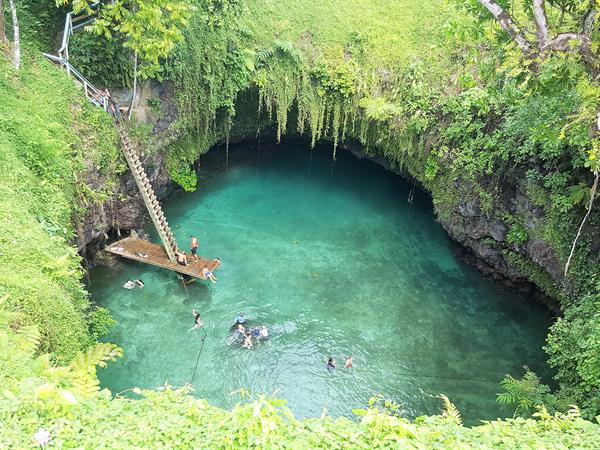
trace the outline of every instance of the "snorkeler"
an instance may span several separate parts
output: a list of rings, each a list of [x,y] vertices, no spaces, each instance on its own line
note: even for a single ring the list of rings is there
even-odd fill
[[[139,287],[143,288],[145,286],[144,282],[140,279],[136,279],[135,282]]]

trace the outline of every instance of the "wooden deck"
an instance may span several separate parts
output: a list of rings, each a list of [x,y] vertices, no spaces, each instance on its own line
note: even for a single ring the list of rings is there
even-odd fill
[[[209,271],[214,272],[220,264],[217,260],[209,260],[198,256],[198,261],[193,261],[191,254],[187,253],[188,259],[188,266],[183,266],[176,263],[171,263],[165,250],[161,245],[138,239],[128,237],[111,244],[105,248],[106,251],[126,258],[160,267],[167,269],[196,278],[205,279],[202,275],[202,270],[206,267]]]

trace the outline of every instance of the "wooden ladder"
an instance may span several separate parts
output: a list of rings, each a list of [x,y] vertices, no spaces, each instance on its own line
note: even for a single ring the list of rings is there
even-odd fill
[[[139,157],[124,127],[119,121],[115,120],[115,124],[118,131],[124,155],[137,185],[150,216],[160,237],[170,261],[176,263],[176,254],[179,250],[173,234],[147,176],[143,168]]]

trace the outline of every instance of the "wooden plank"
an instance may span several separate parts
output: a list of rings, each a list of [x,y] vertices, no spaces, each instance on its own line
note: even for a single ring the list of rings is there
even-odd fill
[[[171,262],[164,248],[160,245],[139,239],[128,237],[109,245],[104,249],[108,252],[129,259],[167,269],[196,278],[205,279],[202,275],[203,268],[207,268],[209,271],[214,272],[220,264],[217,260],[210,260],[199,256],[197,261],[193,261],[192,256],[188,257],[188,266],[183,266],[179,264]]]

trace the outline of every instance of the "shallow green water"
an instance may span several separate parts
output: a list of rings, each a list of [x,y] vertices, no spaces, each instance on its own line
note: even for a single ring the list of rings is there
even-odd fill
[[[200,238],[200,254],[223,259],[216,284],[208,286],[199,281],[188,286],[189,296],[172,273],[134,262],[122,262],[117,269],[97,268],[90,273],[93,299],[110,310],[119,323],[107,339],[125,348],[125,357],[100,373],[102,383],[116,393],[135,386],[150,388],[168,383],[177,386],[191,381],[200,348],[201,331],[187,331],[193,326],[192,307],[201,310],[207,335],[193,383],[199,395],[224,408],[241,400],[237,390],[244,387],[252,393],[273,393],[288,400],[288,405],[299,416],[319,416],[325,407],[331,415],[351,415],[351,408],[363,407],[372,395],[380,393],[401,403],[407,416],[439,412],[439,402],[429,396],[444,392],[456,403],[467,420],[492,418],[503,414],[494,401],[499,381],[506,372],[521,376],[523,363],[543,374],[547,371],[541,349],[550,318],[546,311],[496,287],[456,259],[453,245],[435,220],[429,200],[417,192],[412,207],[406,201],[411,185],[373,164],[343,153],[333,165],[329,150],[319,149],[311,153],[300,144],[287,144],[256,162],[256,147],[241,148],[245,162],[230,163],[228,172],[205,168],[196,193],[175,193],[163,206],[180,244],[186,244],[192,232]],[[251,323],[268,325],[271,339],[249,350],[230,343],[229,326],[241,310],[251,316]],[[129,291],[120,287],[128,278],[142,278],[147,287]],[[331,375],[324,367],[329,354],[337,357],[338,371]],[[343,356],[354,354],[354,370],[343,370]],[[224,156],[223,150],[206,155],[206,164]]]

